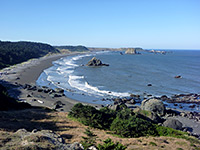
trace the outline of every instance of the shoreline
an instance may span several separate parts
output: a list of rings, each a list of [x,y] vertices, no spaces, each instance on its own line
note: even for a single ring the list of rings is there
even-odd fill
[[[50,109],[55,108],[55,104],[59,101],[63,103],[62,107],[55,110],[60,111],[69,112],[74,105],[75,104],[80,102],[81,103],[91,105],[95,107],[99,108],[103,107],[99,104],[86,103],[73,99],[66,97],[68,96],[56,97],[52,98],[48,93],[42,92],[38,92],[38,90],[29,90],[22,88],[22,85],[29,84],[33,85],[34,86],[36,85],[36,81],[44,69],[51,67],[53,65],[52,62],[61,58],[64,57],[81,54],[85,54],[84,53],[72,52],[73,53],[59,54],[43,57],[36,59],[29,60],[26,62],[12,66],[8,68],[5,68],[0,71],[1,73],[0,79],[3,85],[6,85],[8,88],[8,93],[13,97],[19,100],[27,102],[33,106],[40,106],[50,108]],[[198,134],[200,134],[200,122],[183,117],[179,116],[174,116],[173,118],[180,120],[183,124],[183,126],[192,128],[192,132]]]
[[[85,103],[71,98],[68,98],[66,94],[66,96],[52,98],[47,93],[35,91],[31,90],[31,91],[24,89],[20,87],[16,88],[15,86],[22,86],[26,84],[30,84],[31,85],[36,86],[36,82],[40,75],[43,71],[44,70],[54,65],[51,63],[63,57],[71,56],[80,54],[89,53],[87,52],[70,52],[72,53],[57,54],[51,55],[29,60],[20,64],[15,65],[1,70],[1,74],[0,81],[1,79],[3,85],[7,86],[11,86],[8,91],[11,96],[21,101],[25,101],[27,102],[33,106],[41,106],[45,107],[54,108],[56,102],[61,101],[63,104],[62,108],[56,110],[60,111],[69,112],[74,105],[75,104],[80,102],[84,104],[88,104],[96,107],[100,107],[100,105],[98,104]]]

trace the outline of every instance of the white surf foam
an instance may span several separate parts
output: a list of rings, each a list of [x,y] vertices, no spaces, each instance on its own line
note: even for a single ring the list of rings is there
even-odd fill
[[[100,51],[102,52],[97,52],[90,54],[80,55],[71,57],[63,58],[59,59],[59,60],[54,62],[54,64],[58,65],[55,70],[49,70],[47,69],[45,73],[47,74],[47,80],[56,86],[58,86],[57,82],[61,81],[60,83],[59,85],[61,86],[62,84],[61,82],[64,81],[68,81],[68,85],[75,89],[79,90],[79,92],[84,92],[90,95],[103,96],[104,96],[125,97],[131,95],[128,93],[123,93],[111,91],[101,90],[97,87],[91,85],[85,80],[84,76],[79,76],[72,74],[74,73],[74,69],[80,65],[76,65],[76,61],[81,59],[84,57],[94,56],[97,54],[107,53],[109,51]],[[62,83],[64,84],[66,84],[67,83]],[[63,79],[64,78],[66,79]]]
[[[122,97],[125,97],[131,95],[128,93],[123,93],[110,91],[102,90],[98,89],[98,87],[95,87],[89,84],[85,81],[84,76],[80,76],[70,75],[69,78],[68,83],[69,83],[71,87],[78,89],[80,91],[88,93],[89,95],[93,94],[91,95],[106,96]]]
[[[130,96],[130,94],[126,92],[123,93],[119,92],[108,91],[104,90],[99,90],[98,87],[91,86],[90,84],[87,83],[89,82],[85,82],[85,87],[94,91],[98,93],[100,93],[104,95],[106,94],[106,95],[119,97],[123,97]]]

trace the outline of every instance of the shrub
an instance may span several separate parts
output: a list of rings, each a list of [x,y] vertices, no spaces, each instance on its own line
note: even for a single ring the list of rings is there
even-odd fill
[[[157,131],[159,136],[171,136],[175,137],[187,135],[188,134],[181,131],[176,130],[168,127],[159,126],[157,125],[156,129]]]
[[[152,123],[142,119],[135,116],[132,116],[127,119],[122,118],[118,117],[112,122],[111,127],[110,126],[111,131],[114,131],[114,133],[119,135],[123,137],[137,137],[149,135],[157,135],[156,129],[154,125]]]
[[[118,143],[111,142],[113,141],[109,138],[105,140],[103,145],[100,144],[97,146],[99,150],[125,150],[126,148],[127,147],[123,145],[117,142]]]
[[[87,149],[91,146],[94,146],[96,143],[96,135],[92,132],[91,132],[89,128],[87,129],[86,129],[84,133],[88,136],[84,137],[82,137],[83,139],[81,142],[81,143],[85,149]]]
[[[109,129],[109,127],[115,117],[115,112],[106,108],[99,110],[98,110],[93,107],[88,105],[84,106],[83,104],[79,103],[75,105],[74,106],[69,114],[70,117],[73,117],[77,119],[82,123],[89,126],[102,129]]]
[[[196,142],[196,140],[187,136],[188,134],[184,132],[180,131],[174,129],[161,126],[154,124],[150,121],[149,121],[142,115],[133,113],[130,109],[127,108],[120,111],[116,111],[105,108],[98,110],[91,106],[85,105],[87,106],[85,106],[80,103],[79,103],[75,105],[74,106],[69,114],[69,117],[71,117],[75,118],[82,123],[91,127],[102,129],[110,130],[115,134],[119,135],[122,137],[132,137],[149,136],[147,135],[156,136],[170,136],[174,137],[183,138],[192,142]]]
[[[156,146],[157,146],[157,144],[153,142],[150,142],[149,145]]]

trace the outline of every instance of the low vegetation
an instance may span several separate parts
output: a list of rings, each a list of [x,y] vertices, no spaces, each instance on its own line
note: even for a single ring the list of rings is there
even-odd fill
[[[102,144],[98,144],[97,148],[100,150],[125,150],[127,147],[119,143],[120,142],[115,143],[109,138],[105,140],[104,143],[105,144],[100,145]]]
[[[95,128],[89,128],[81,123],[73,119],[69,118],[67,112],[60,112],[52,111],[45,109],[35,108],[37,109],[26,109],[14,111],[0,111],[0,149],[7,149],[13,147],[14,150],[16,146],[20,149],[24,149],[29,146],[33,149],[37,149],[31,145],[23,145],[21,138],[15,137],[17,129],[25,129],[30,132],[35,129],[39,130],[51,130],[62,137],[66,143],[72,143],[77,142],[82,143],[85,139],[81,137],[86,137],[86,140],[91,139],[95,139],[95,144],[93,145],[99,148],[98,144],[99,145],[103,145],[104,149],[109,149],[110,145],[120,143],[128,148],[125,149],[130,150],[134,149],[143,150],[152,150],[156,149],[175,150],[178,148],[187,149],[199,149],[200,143],[193,141],[191,136],[189,140],[181,138],[172,137],[166,136],[148,136],[136,138],[122,138],[118,136],[112,134],[108,134],[108,130],[99,129]],[[37,142],[34,142],[37,146],[38,149],[53,149],[52,145],[47,145],[41,140],[37,140],[37,136],[36,138]],[[107,143],[103,142],[107,139],[111,139],[113,141]],[[90,130],[87,134],[86,130]],[[179,144],[183,142],[185,144]],[[92,135],[91,138],[88,136]],[[118,145],[114,147],[119,147]]]
[[[118,135],[121,137],[125,137],[132,138],[144,136],[167,136],[181,138],[195,142],[195,138],[190,138],[186,132],[184,132],[161,126],[158,125],[151,122],[141,115],[133,113],[130,109],[127,108],[120,111],[114,111],[107,108],[103,108],[99,110],[98,110],[91,106],[85,105],[87,106],[85,106],[80,103],[79,103],[75,105],[74,106],[68,116],[72,118],[74,118],[85,125],[95,128],[97,128],[111,131],[111,133]]]

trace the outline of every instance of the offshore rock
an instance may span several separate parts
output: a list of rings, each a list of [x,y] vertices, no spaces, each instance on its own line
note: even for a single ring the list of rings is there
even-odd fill
[[[137,48],[128,48],[125,52],[125,54],[141,54],[136,51]]]
[[[95,57],[93,57],[87,64],[86,66],[109,66],[109,64],[103,64],[100,59],[98,59]]]

